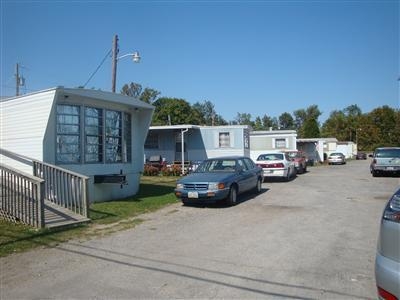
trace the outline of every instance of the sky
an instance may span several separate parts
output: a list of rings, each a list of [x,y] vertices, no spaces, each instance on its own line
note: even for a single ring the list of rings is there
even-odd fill
[[[197,102],[211,101],[214,105],[215,111],[227,121],[233,121],[239,113],[251,114],[251,120],[265,115],[275,117],[316,104],[322,113],[319,120],[322,124],[333,110],[341,110],[356,103],[364,114],[384,105],[400,109],[399,17],[400,11],[400,0],[360,0],[214,1],[119,1],[73,1],[0,0],[1,18],[0,62],[1,66],[0,96],[14,96],[16,91],[15,82],[16,63],[20,64],[20,74],[25,78],[25,85],[20,88],[20,93],[28,93],[60,86],[71,88],[82,86],[89,80],[85,87],[111,91],[111,56],[107,55],[111,49],[114,36],[119,35],[119,56],[139,51],[141,58],[140,63],[133,63],[129,57],[118,59],[116,91],[120,91],[124,84],[134,82],[159,91],[161,97],[182,98],[192,105]]]

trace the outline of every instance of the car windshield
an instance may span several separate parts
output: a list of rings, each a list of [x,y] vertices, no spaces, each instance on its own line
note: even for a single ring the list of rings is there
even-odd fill
[[[301,154],[298,152],[289,152],[287,153],[290,158],[301,158]]]
[[[273,153],[271,154],[264,154],[260,155],[257,159],[259,161],[278,160],[283,160],[283,154],[279,153]]]
[[[331,156],[341,156],[344,154],[340,153],[332,153]]]
[[[381,149],[377,151],[376,156],[376,157],[387,158],[392,158],[396,157],[400,158],[400,149]]]
[[[232,159],[216,159],[214,160],[207,160],[202,163],[196,170],[195,172],[197,173],[212,172],[234,172],[236,169],[236,160]]]

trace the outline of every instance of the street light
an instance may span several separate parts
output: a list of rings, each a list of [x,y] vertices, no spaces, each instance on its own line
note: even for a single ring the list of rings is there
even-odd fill
[[[118,46],[118,35],[115,35],[113,40],[112,55],[112,92],[115,93],[116,84],[116,80],[117,62],[119,59],[130,56],[132,57],[133,62],[137,63],[140,62],[141,56],[140,58],[139,52],[136,51],[132,53],[127,54],[117,57],[119,51]]]

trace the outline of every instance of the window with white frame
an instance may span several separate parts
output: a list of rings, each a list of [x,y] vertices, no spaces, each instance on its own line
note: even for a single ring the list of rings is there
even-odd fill
[[[220,132],[219,135],[219,147],[221,148],[230,147],[230,133],[228,132]]]
[[[287,147],[286,144],[286,139],[284,138],[278,138],[276,139],[275,140],[275,148],[279,149],[283,149]]]

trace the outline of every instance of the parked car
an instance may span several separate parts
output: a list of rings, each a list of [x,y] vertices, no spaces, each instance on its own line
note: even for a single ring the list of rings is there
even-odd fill
[[[400,299],[400,188],[394,194],[388,202],[385,208],[381,219],[375,263],[375,277],[378,291],[379,299]]]
[[[356,156],[356,160],[366,160],[367,158],[367,154],[364,152],[357,152]]]
[[[301,174],[306,172],[307,170],[307,158],[304,152],[296,150],[291,150],[289,151],[285,151],[288,155],[289,157],[294,163],[296,171],[297,174]]]
[[[267,177],[279,177],[287,181],[296,175],[295,163],[292,161],[287,153],[279,152],[274,152],[272,153],[267,153],[259,155],[256,161],[256,165],[257,165],[263,169],[264,178]]]
[[[328,163],[329,165],[336,164],[346,164],[346,159],[343,153],[339,152],[336,152],[329,154],[328,159]]]
[[[237,195],[250,190],[254,190],[257,194],[261,192],[263,179],[263,173],[261,168],[257,166],[250,158],[242,156],[225,157],[213,158],[205,160],[197,167],[195,171],[177,181],[175,192],[176,197],[180,198],[183,204],[216,202],[220,200],[226,200],[231,205],[237,204]]]
[[[380,147],[382,148],[377,148],[371,156],[373,158],[370,166],[370,170],[371,174],[375,177],[379,175],[388,174],[400,174],[400,147]]]
[[[149,156],[151,157],[147,160],[146,161],[146,165],[157,168],[160,171],[166,164],[165,159],[164,161],[161,155],[152,155],[154,156]]]

